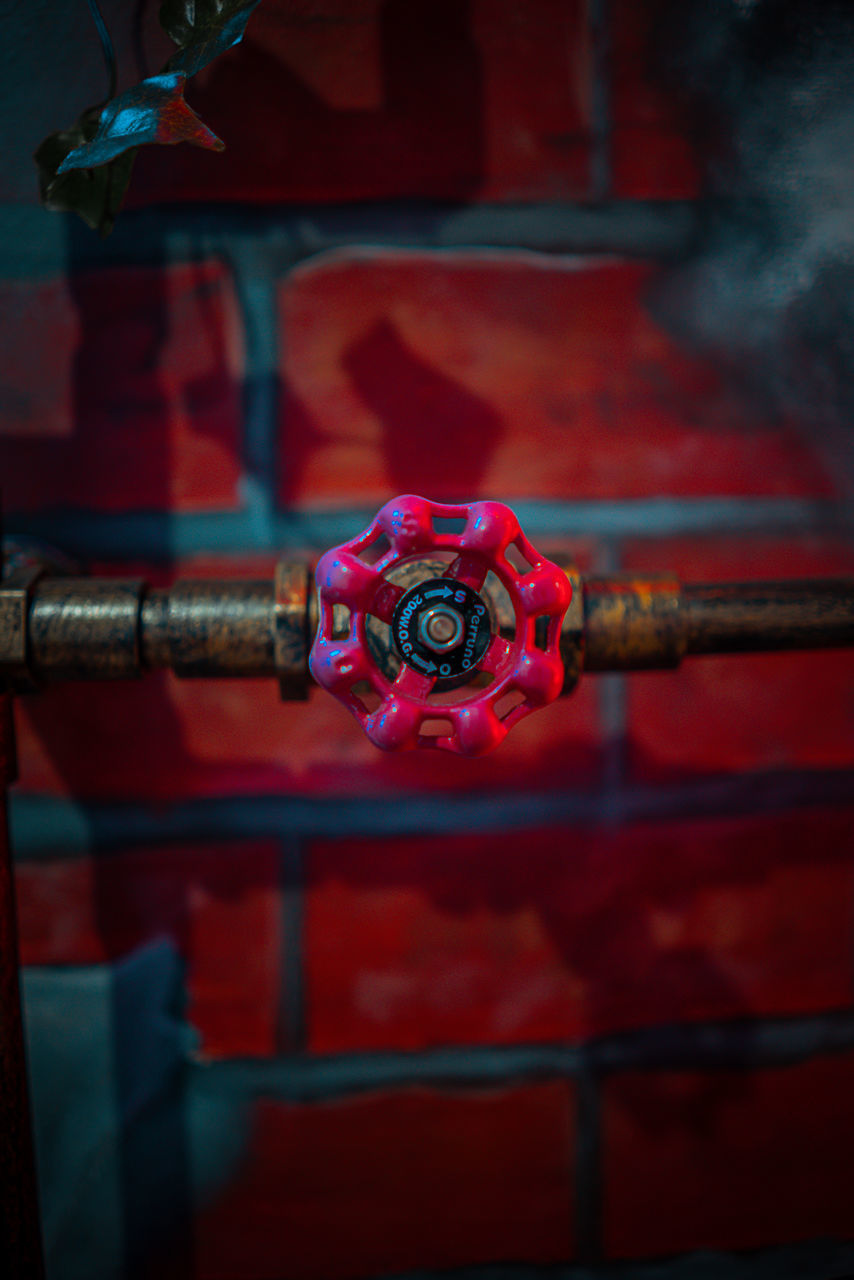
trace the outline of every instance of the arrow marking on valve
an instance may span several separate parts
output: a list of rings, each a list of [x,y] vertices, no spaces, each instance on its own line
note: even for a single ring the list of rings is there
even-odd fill
[[[424,592],[425,599],[433,598],[437,596],[447,597],[453,595],[453,590],[446,586],[443,587]]]
[[[435,673],[438,669],[436,664],[433,662],[426,662],[418,653],[413,653],[411,656],[411,661],[416,664],[428,673]]]

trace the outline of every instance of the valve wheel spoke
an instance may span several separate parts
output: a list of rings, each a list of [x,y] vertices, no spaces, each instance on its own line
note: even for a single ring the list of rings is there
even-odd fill
[[[499,635],[495,635],[492,639],[482,660],[478,665],[480,670],[496,675],[501,668],[506,662],[512,651],[512,644]]]
[[[392,621],[394,610],[398,602],[405,593],[402,587],[387,581],[383,581],[378,588],[369,609],[369,613],[386,623],[390,625]]]
[[[489,568],[477,557],[463,553],[449,566],[443,577],[461,582],[477,592],[482,588]]]
[[[426,697],[432,690],[436,681],[436,675],[421,674],[407,664],[402,662],[400,670],[393,683],[392,689],[396,692],[414,698]]]

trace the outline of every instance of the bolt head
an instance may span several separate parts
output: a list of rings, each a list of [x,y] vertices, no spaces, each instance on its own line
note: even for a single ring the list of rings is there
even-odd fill
[[[436,653],[448,652],[459,644],[463,637],[463,620],[458,611],[446,605],[439,604],[425,610],[420,617],[418,631],[421,642]]]

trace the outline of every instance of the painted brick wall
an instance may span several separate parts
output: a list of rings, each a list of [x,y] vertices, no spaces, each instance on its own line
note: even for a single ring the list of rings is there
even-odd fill
[[[675,674],[587,678],[574,696],[525,721],[491,759],[382,757],[331,698],[281,705],[271,682],[146,681],[60,688],[17,704],[21,775],[12,803],[34,1096],[51,1278],[164,1277],[191,1280],[338,1280],[410,1274],[582,1275],[607,1264],[627,1276],[693,1277],[843,1276],[854,1269],[850,1152],[854,1128],[854,658],[844,653],[696,660]],[[854,573],[854,540],[845,513],[854,475],[807,415],[771,413],[657,311],[655,289],[675,258],[689,254],[702,208],[702,166],[686,105],[651,69],[664,7],[612,0],[263,0],[243,44],[203,77],[191,100],[230,145],[222,157],[173,149],[141,156],[127,211],[109,242],[35,207],[14,153],[0,188],[0,474],[8,528],[58,545],[101,573],[268,575],[280,548],[320,550],[358,530],[378,503],[409,489],[443,500],[488,495],[513,503],[537,543],[574,552],[583,569],[673,570],[693,581]],[[104,8],[129,42],[118,0]]]

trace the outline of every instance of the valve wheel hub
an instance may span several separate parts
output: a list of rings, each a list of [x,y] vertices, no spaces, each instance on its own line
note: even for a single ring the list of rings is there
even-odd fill
[[[481,596],[465,584],[442,578],[432,578],[408,590],[398,602],[393,614],[391,626],[394,645],[402,660],[423,675],[435,677],[437,691],[453,688],[469,679],[483,657],[492,638],[488,608]]]

